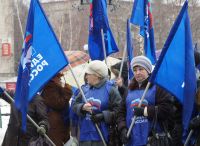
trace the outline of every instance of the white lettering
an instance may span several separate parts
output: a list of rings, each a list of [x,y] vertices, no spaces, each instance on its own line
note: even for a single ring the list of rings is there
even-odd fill
[[[37,69],[39,72],[43,70],[43,66],[42,65],[38,65],[37,68]]]
[[[34,78],[34,76],[31,72],[30,76],[31,78],[30,79],[30,83]]]
[[[35,58],[34,59],[33,57],[32,62],[34,65],[35,67],[40,61]]]
[[[40,54],[39,53],[36,57],[39,59],[37,60],[42,60],[43,58],[44,57]]]
[[[44,70],[44,66],[48,66],[49,65],[47,61],[45,60],[44,59],[42,55],[41,54],[37,54],[33,59],[32,57],[31,65],[32,73],[31,71],[30,78],[30,82],[29,82],[30,84],[32,80],[33,81],[35,78],[36,77],[38,76],[40,72],[42,72]]]
[[[38,72],[35,68],[32,72],[33,75],[36,76],[38,75]]]
[[[48,66],[48,62],[47,64],[46,60],[43,60],[41,64],[44,66]]]

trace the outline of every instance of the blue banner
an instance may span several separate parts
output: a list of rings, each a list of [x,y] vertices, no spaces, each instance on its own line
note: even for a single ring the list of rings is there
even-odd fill
[[[21,59],[19,65],[17,83],[16,87],[15,100],[15,104],[18,109],[22,112],[22,124],[24,131],[26,127],[26,115],[28,104],[36,94],[37,92],[41,90],[44,85],[56,74],[66,66],[68,65],[68,61],[53,31],[38,0],[31,0],[27,22],[26,30],[23,44],[22,51]]]
[[[194,101],[196,90],[196,76],[195,71],[194,50],[192,40],[191,28],[190,27],[190,22],[188,14],[188,2],[186,1],[183,6],[175,22],[165,43],[158,61],[157,62],[154,70],[149,81],[157,84],[161,86],[167,90],[176,97],[182,103],[183,111],[182,122],[184,130],[184,136],[187,130],[190,119],[193,111]]]
[[[133,45],[131,32],[130,27],[130,21],[131,20],[127,19],[127,31],[126,35],[127,41],[127,56],[128,62],[127,60],[128,64],[128,68],[129,74],[128,73],[129,82],[133,77],[133,73],[130,65],[131,61],[133,58],[133,51],[134,53],[133,49]]]
[[[113,53],[118,52],[119,50],[116,44],[112,33],[109,25],[107,13],[107,7],[106,0],[92,0],[92,3],[90,4],[90,8],[89,35],[88,41],[89,53],[91,59],[94,60],[102,60],[106,59],[104,57],[103,45],[102,40],[101,29],[103,29],[104,40],[105,44],[106,56],[108,56]]]
[[[156,47],[154,39],[153,19],[153,18],[151,6],[150,0],[135,0],[134,3],[132,11],[132,16],[131,14],[130,22],[136,25],[140,26],[140,33],[144,38],[144,44],[145,56],[146,56],[151,60],[152,64],[155,64],[156,62],[156,57],[155,53]]]

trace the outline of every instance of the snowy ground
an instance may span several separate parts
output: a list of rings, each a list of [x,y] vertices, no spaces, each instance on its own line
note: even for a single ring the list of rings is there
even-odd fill
[[[2,128],[0,128],[0,146],[2,142],[4,137],[5,132],[7,128],[7,125],[9,120],[9,116],[2,116]],[[0,103],[1,113],[4,114],[10,113],[10,105],[6,102],[1,99],[0,98]]]

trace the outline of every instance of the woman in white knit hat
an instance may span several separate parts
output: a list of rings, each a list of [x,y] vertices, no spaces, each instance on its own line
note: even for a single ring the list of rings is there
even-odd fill
[[[118,91],[108,80],[108,69],[105,63],[101,61],[97,60],[95,60],[90,62],[86,70],[86,77],[89,88],[83,91],[87,100],[87,104],[86,102],[85,104],[81,94],[77,96],[73,105],[73,109],[76,114],[80,116],[80,136],[79,145],[82,146],[102,146],[103,144],[99,135],[94,125],[94,122],[98,124],[105,140],[108,144],[109,139],[108,136],[108,129],[109,125],[113,123],[113,119],[116,114],[117,110],[118,111],[121,100],[121,99],[120,95]]]
[[[151,85],[140,108],[138,106],[139,103],[145,88],[148,82],[148,79],[150,75],[152,70],[152,66],[151,62],[147,57],[143,56],[137,56],[132,59],[131,63],[131,67],[133,71],[134,75],[134,77],[130,83],[128,89],[129,90],[126,99],[123,100],[120,107],[119,114],[117,119],[118,129],[121,134],[121,138],[122,142],[128,146],[143,146],[147,145],[147,141],[151,130],[151,124],[153,117],[154,119],[156,108],[157,110],[157,114],[159,122],[165,120],[170,116],[171,104],[170,99],[173,97],[163,89],[160,87],[155,85]],[[137,117],[133,128],[130,134],[130,138],[127,138],[127,131],[130,125],[132,120],[131,120],[134,115]]]

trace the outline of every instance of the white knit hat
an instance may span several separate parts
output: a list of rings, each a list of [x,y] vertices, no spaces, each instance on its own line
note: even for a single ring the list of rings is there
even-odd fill
[[[89,74],[94,74],[100,77],[107,77],[108,75],[108,69],[107,65],[103,62],[98,60],[94,60],[90,62],[87,67],[85,72]]]
[[[141,66],[142,67],[150,74],[152,70],[152,63],[151,62],[147,57],[143,56],[136,56],[138,57],[134,57],[131,62],[131,69],[134,70],[132,69],[136,66]]]

